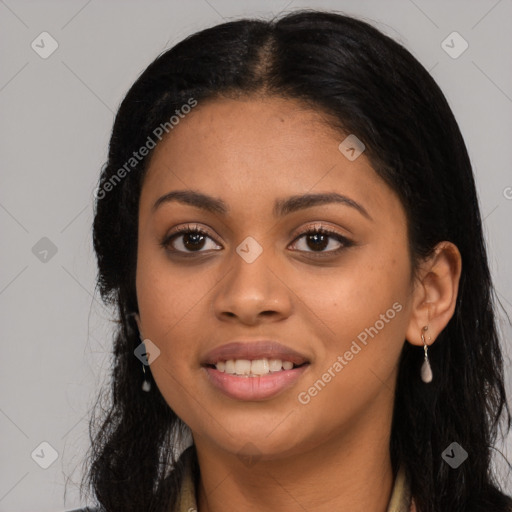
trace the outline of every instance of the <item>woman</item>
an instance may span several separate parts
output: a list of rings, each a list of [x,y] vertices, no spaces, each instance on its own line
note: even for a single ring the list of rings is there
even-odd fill
[[[98,505],[109,511],[329,510],[426,512],[512,510],[512,499],[500,491],[491,467],[491,455],[501,417],[511,426],[503,380],[503,362],[495,325],[494,300],[472,170],[462,135],[444,96],[427,71],[403,47],[364,22],[334,13],[302,11],[271,21],[239,20],[195,33],[158,57],[140,76],[120,105],[96,196],[94,243],[99,269],[98,284],[103,300],[116,306],[119,315],[111,405],[95,430],[87,479]]]

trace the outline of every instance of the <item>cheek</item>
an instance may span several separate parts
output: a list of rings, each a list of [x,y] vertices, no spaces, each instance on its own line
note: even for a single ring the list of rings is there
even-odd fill
[[[162,338],[166,340],[166,333],[171,333],[175,328],[179,328],[181,322],[187,322],[187,316],[193,315],[195,310],[206,296],[213,283],[207,271],[199,271],[198,267],[188,266],[183,264],[179,265],[170,261],[164,249],[154,247],[155,243],[149,240],[149,235],[141,239],[138,252],[136,280],[137,298],[141,316],[147,335],[152,334],[155,338]]]
[[[362,330],[375,324],[381,316],[391,309],[387,316],[398,318],[391,306],[399,301],[404,311],[409,291],[409,267],[407,255],[382,254],[376,259],[373,254],[375,250],[367,248],[359,248],[346,259],[343,265],[320,272],[303,272],[289,277],[293,282],[293,287],[301,301],[308,307],[303,310],[311,319],[322,334],[334,343],[342,344],[358,335]],[[398,327],[402,328],[404,324],[400,322]]]
[[[157,386],[168,405],[181,417],[185,416],[189,408],[186,401],[189,396],[188,384],[191,362],[195,360],[196,348],[192,341],[200,336],[199,330],[205,327],[198,320],[199,311],[204,303],[200,301],[208,293],[208,279],[193,279],[185,272],[173,269],[171,263],[163,258],[154,254],[149,258],[141,250],[137,270],[137,298],[145,336],[158,346],[160,353],[151,365],[150,369]]]
[[[315,314],[311,316],[315,324],[327,326],[321,330],[329,335],[316,341],[323,346],[315,352],[319,357],[312,373],[299,391],[298,402],[308,408],[307,422],[311,421],[310,428],[316,428],[311,418],[320,417],[327,427],[340,424],[340,418],[346,419],[364,413],[377,395],[393,388],[392,380],[403,344],[407,323],[408,280],[406,271],[398,273],[387,272],[389,265],[366,266],[361,263],[360,272],[356,272],[353,266],[350,271],[325,280],[322,288],[326,293],[315,294],[315,299],[307,304]]]
[[[137,267],[137,298],[145,337],[151,339],[161,351],[159,359],[154,362],[151,369],[156,376],[161,365],[169,370],[178,371],[187,354],[191,352],[194,346],[189,341],[197,334],[193,329],[199,329],[201,324],[197,319],[198,311],[211,286],[208,277],[191,279],[190,272],[176,270],[177,266],[173,267],[166,257],[155,253],[149,256],[141,249]]]
[[[307,304],[314,331],[319,334],[316,351],[318,358],[314,371],[305,383],[299,403],[309,403],[310,411],[316,411],[328,421],[328,416],[333,422],[341,414],[355,414],[360,411],[384,388],[392,389],[391,378],[395,373],[407,326],[407,310],[410,290],[408,252],[404,251],[381,250],[379,257],[375,258],[368,247],[353,256],[344,267],[323,276],[301,278],[299,296],[308,297]],[[333,409],[331,405],[343,401],[343,409]]]

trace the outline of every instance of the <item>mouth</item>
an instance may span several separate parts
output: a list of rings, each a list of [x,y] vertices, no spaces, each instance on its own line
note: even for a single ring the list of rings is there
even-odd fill
[[[283,372],[303,367],[310,364],[307,361],[300,364],[296,364],[291,361],[276,359],[261,358],[252,360],[246,359],[235,359],[221,360],[214,364],[205,364],[207,368],[215,369],[220,372],[239,377],[253,378]]]
[[[306,356],[287,346],[272,340],[261,340],[246,342],[238,340],[220,346],[208,352],[203,358],[202,365],[216,366],[220,365],[219,371],[226,371],[226,367],[231,374],[232,363],[230,361],[234,362],[242,374],[249,374],[247,361],[254,364],[255,374],[268,373],[267,368],[271,371],[279,371],[284,364],[287,370],[290,363],[297,366],[310,362]],[[272,370],[270,370],[270,363],[272,362]],[[224,363],[224,367],[222,370],[222,363]]]
[[[311,364],[311,360],[304,355],[286,346],[273,341],[263,340],[254,342],[245,342],[237,341],[218,347],[207,354],[201,364],[206,374],[208,382],[217,390],[233,399],[248,401],[260,401],[274,397],[294,385]]]

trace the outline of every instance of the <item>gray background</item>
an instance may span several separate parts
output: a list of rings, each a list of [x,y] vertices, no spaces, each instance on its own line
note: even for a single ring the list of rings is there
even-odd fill
[[[303,7],[335,9],[369,20],[386,33],[402,42],[430,71],[446,95],[463,132],[475,170],[492,270],[500,299],[508,313],[512,315],[512,246],[509,227],[512,216],[512,133],[511,0],[447,1],[408,0],[382,1],[244,1],[225,0],[161,1],[32,1],[0,0],[0,147],[2,158],[0,198],[0,222],[3,248],[0,254],[0,298],[2,338],[0,421],[2,448],[0,458],[0,511],[58,511],[80,505],[76,489],[81,475],[81,461],[88,445],[87,414],[99,385],[107,379],[112,328],[111,315],[94,291],[95,261],[91,243],[92,201],[99,171],[105,160],[113,116],[125,92],[140,73],[159,53],[192,32],[243,15],[266,16]],[[440,43],[456,30],[470,45],[456,60],[447,54]],[[53,54],[44,60],[30,46],[46,30],[60,45]],[[38,446],[46,440],[59,454],[49,469],[42,469],[35,461],[49,461],[50,450]],[[502,316],[500,323],[510,358],[512,332]],[[497,447],[512,459],[512,436]],[[512,393],[512,365],[506,358],[508,390]],[[58,251],[53,255],[49,246],[46,236]],[[507,493],[512,494],[512,482],[506,484]],[[68,492],[63,500],[66,480]]]

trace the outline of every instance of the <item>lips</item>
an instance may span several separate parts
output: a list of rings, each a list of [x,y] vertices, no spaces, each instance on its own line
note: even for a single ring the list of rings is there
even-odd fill
[[[304,373],[308,372],[311,362],[309,358],[295,350],[272,340],[247,341],[237,340],[212,349],[202,359],[202,367],[207,382],[215,389],[232,399],[240,401],[262,401],[274,398],[294,386]],[[248,376],[248,364],[252,368]],[[237,374],[238,369],[243,375]],[[264,372],[270,370],[269,374]]]
[[[218,347],[208,352],[204,357],[202,361],[202,366],[209,366],[216,365],[219,361],[236,360],[244,359],[251,361],[261,359],[273,359],[292,362],[296,367],[310,362],[306,356],[280,343],[270,340],[259,340],[250,342],[234,341]]]

